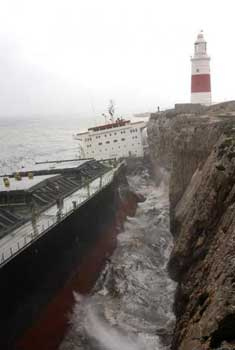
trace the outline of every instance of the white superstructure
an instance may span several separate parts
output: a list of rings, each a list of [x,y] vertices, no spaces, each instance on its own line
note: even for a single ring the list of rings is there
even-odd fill
[[[131,123],[131,121],[118,118],[115,122],[94,127],[89,128],[87,132],[79,133],[75,134],[75,139],[79,140],[83,155],[84,158],[94,158],[98,160],[112,158],[120,158],[133,156],[136,157],[142,157],[144,154],[144,137],[142,131],[146,126],[146,122],[140,121]]]
[[[206,105],[211,105],[211,91],[210,68],[210,58],[207,54],[207,44],[204,38],[202,30],[198,35],[194,45],[194,55],[191,59],[192,68],[191,79],[191,103],[200,103]]]

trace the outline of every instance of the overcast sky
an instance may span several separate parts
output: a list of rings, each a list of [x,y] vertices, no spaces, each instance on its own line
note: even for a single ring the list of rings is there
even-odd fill
[[[0,116],[11,115],[36,115],[77,114],[82,116],[96,114],[105,110],[110,98],[114,99],[120,113],[130,113],[156,110],[157,106],[170,107],[177,102],[190,102],[190,57],[193,53],[193,44],[199,31],[203,28],[208,45],[208,52],[211,56],[212,92],[213,102],[235,99],[235,19],[235,0],[229,0],[103,0],[0,0]]]

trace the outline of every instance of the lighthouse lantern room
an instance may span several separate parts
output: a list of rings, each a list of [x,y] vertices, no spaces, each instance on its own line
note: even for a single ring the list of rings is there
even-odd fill
[[[191,59],[192,66],[191,85],[191,103],[199,103],[205,105],[211,105],[211,92],[210,69],[210,58],[207,54],[207,44],[204,38],[202,30],[198,35],[196,41],[194,45],[194,55]]]

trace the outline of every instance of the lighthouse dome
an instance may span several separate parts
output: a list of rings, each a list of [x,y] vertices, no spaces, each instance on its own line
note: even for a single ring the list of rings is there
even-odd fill
[[[197,41],[195,42],[205,42],[204,35],[203,31],[201,31],[197,36]]]

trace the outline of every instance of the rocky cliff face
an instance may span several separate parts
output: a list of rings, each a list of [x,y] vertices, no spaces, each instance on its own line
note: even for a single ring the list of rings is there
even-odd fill
[[[184,106],[180,105],[173,110],[152,115],[149,123],[148,130],[151,158],[158,174],[160,167],[168,167],[171,172],[170,189],[171,229],[175,238],[175,242],[169,263],[169,271],[172,278],[178,282],[174,308],[177,319],[172,349],[176,350],[211,349],[218,349],[222,347],[229,349],[235,349],[235,210],[235,129],[235,103],[231,102],[214,106],[209,108],[202,108],[188,105]]]

